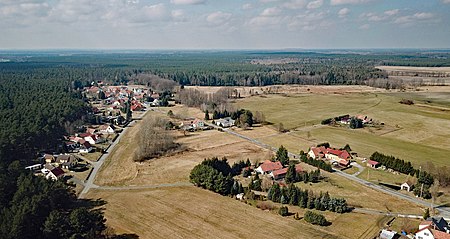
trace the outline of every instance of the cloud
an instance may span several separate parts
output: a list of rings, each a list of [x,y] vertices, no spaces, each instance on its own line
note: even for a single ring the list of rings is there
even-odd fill
[[[449,4],[450,2],[450,0],[443,0],[441,1],[445,4]]]
[[[298,9],[302,9],[307,5],[306,0],[290,0],[283,4],[283,6],[284,8],[296,10]]]
[[[197,5],[206,3],[206,0],[171,0],[171,3],[177,5]]]
[[[243,5],[242,6],[243,11],[244,10],[248,10],[253,8],[252,4],[248,3]]]
[[[327,13],[322,11],[323,12],[306,12],[308,13],[298,15],[289,20],[288,29],[292,31],[295,31],[299,29],[303,30],[308,31],[314,30],[320,28],[327,28],[333,23],[327,22],[326,17]]]
[[[384,14],[390,16],[397,15],[399,13],[399,9],[392,9],[394,10],[389,10],[384,12]]]
[[[261,16],[268,17],[276,16],[280,15],[281,11],[280,9],[276,7],[271,7],[273,8],[268,8],[264,9],[262,13],[261,12]]]
[[[206,18],[206,20],[209,24],[214,25],[221,25],[229,21],[232,15],[231,13],[227,13],[219,11],[209,14]]]
[[[353,4],[358,4],[365,3],[370,1],[372,0],[331,0],[330,4],[332,5],[336,5]]]
[[[344,18],[342,17],[346,17],[350,12],[350,9],[346,8],[341,8],[343,9],[340,9],[338,13],[339,17]]]
[[[361,25],[359,28],[359,29],[364,30],[366,30],[370,28],[370,25],[368,24],[363,24],[365,25]]]
[[[314,0],[316,1],[309,2],[307,5],[307,9],[313,9],[320,8],[323,4],[323,0]]]
[[[401,24],[409,24],[419,22],[434,22],[439,20],[440,19],[436,19],[434,14],[432,13],[424,12],[420,12],[412,15],[408,15],[399,17],[394,20],[394,23]]]

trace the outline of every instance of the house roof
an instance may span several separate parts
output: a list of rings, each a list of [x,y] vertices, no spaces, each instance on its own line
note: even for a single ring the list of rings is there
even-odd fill
[[[327,153],[335,155],[342,159],[347,159],[351,158],[350,154],[345,150],[330,149],[326,149]]]
[[[266,172],[278,170],[283,168],[283,167],[280,161],[273,162],[269,160],[267,160],[259,166],[261,167],[261,168],[263,172]]]
[[[369,160],[368,159],[367,164],[369,164],[373,166],[377,166],[379,163],[379,162],[371,160]]]
[[[435,239],[450,239],[450,233],[448,233],[433,229],[431,224],[428,226],[423,228],[416,232],[416,234],[420,232],[425,230],[429,230],[433,235]]]
[[[437,229],[441,231],[446,231],[444,230],[449,229],[450,231],[450,227],[446,220],[442,217],[438,218],[431,218],[432,223],[435,227]]]
[[[391,231],[383,229],[381,233],[380,234],[380,239],[391,239],[395,238],[395,237],[397,233],[395,231]]]
[[[283,169],[274,170],[272,173],[274,177],[281,175],[283,175],[287,173],[288,169],[289,168],[281,168]],[[303,171],[302,167],[300,165],[296,165],[296,172],[298,173]]]
[[[204,121],[199,119],[195,119],[193,122],[193,124],[203,123]]]
[[[56,176],[57,177],[58,177],[64,174],[64,172],[61,168],[57,167],[56,167],[50,171]]]
[[[313,152],[315,156],[321,156],[321,154],[324,155],[327,151],[325,147],[323,146],[319,147],[311,147],[311,149]]]

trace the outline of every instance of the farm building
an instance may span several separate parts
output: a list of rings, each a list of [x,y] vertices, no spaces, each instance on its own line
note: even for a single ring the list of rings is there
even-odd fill
[[[262,174],[269,174],[273,172],[274,171],[279,170],[283,168],[282,164],[278,161],[277,162],[273,162],[269,160],[267,160],[261,164],[255,171],[256,171]]]

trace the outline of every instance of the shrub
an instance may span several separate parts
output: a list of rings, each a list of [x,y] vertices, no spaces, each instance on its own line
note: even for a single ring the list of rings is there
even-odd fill
[[[283,217],[288,215],[289,211],[288,213],[288,208],[287,206],[283,206],[281,207],[280,207],[278,211],[279,215],[283,216]]]
[[[304,216],[305,221],[314,225],[316,225],[325,226],[329,224],[329,223],[323,215],[321,214],[310,211],[307,211]]]

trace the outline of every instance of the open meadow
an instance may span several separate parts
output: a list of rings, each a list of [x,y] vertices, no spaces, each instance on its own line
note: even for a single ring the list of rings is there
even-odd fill
[[[360,93],[326,94],[273,95],[255,96],[236,101],[237,107],[264,112],[266,120],[274,124],[282,123],[290,132],[276,135],[271,131],[257,139],[277,147],[281,144],[285,145],[290,150],[294,152],[305,150],[318,143],[329,142],[336,147],[341,147],[347,144],[362,157],[368,157],[375,151],[393,155],[412,162],[417,165],[429,160],[436,165],[448,165],[448,156],[450,152],[450,93],[429,93],[429,97],[424,98],[424,93],[420,92],[416,93],[410,92],[404,93],[397,92],[393,93]],[[345,114],[356,115],[363,115],[383,123],[384,127],[352,130],[345,127],[320,126],[321,120]],[[404,98],[415,100],[416,105],[405,105],[398,102]]]

